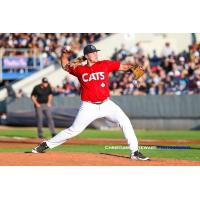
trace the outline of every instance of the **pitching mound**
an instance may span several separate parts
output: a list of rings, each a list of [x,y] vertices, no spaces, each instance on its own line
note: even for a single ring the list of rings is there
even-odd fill
[[[82,153],[59,153],[50,152],[41,154],[25,153],[0,153],[0,166],[200,166],[200,162],[191,161],[183,160],[165,159],[153,158],[149,161],[138,161],[130,160],[128,157],[124,156],[108,154],[104,154]]]

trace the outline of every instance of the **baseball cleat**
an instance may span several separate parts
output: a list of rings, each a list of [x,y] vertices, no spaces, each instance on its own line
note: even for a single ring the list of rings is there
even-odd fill
[[[32,149],[32,153],[44,153],[45,150],[49,148],[46,143],[47,142],[43,142],[37,146],[36,147]]]
[[[44,139],[44,137],[42,136],[37,137],[40,139]]]
[[[58,134],[54,133],[53,132],[52,137],[54,137]]]
[[[131,159],[136,160],[144,160],[142,161],[150,160],[150,158],[145,156],[140,152],[139,151],[135,151],[135,152],[131,154]]]

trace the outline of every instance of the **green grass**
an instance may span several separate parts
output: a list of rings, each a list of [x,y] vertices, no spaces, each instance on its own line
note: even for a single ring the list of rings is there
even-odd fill
[[[139,139],[157,139],[161,140],[163,139],[172,140],[176,140],[180,139],[184,140],[191,139],[196,140],[200,140],[200,131],[190,131],[180,130],[176,131],[142,130],[136,130],[136,134]],[[200,145],[187,145],[198,149],[189,149],[185,150],[177,149],[140,149],[144,154],[151,157],[168,158],[179,159],[200,161]],[[129,155],[131,150],[125,149],[105,149],[105,146],[109,145],[89,145],[62,145],[50,151],[61,152],[82,152],[101,153],[105,153],[120,154]],[[123,138],[123,134],[118,130],[114,131],[102,131],[90,129],[87,129],[77,137],[82,138]],[[20,137],[37,138],[36,128],[30,129],[16,129],[0,130],[0,136],[15,137]],[[30,148],[0,148],[0,152],[23,152],[30,151]],[[44,137],[50,137],[50,134],[47,128],[45,128]]]
[[[172,130],[168,131],[156,130],[136,130],[136,134],[139,140],[140,139],[163,139],[172,140],[185,139],[183,140],[189,139],[193,139],[200,140],[200,131],[177,130],[176,131]],[[76,137],[83,138],[123,138],[123,134],[118,130],[107,131],[105,130],[101,131],[93,129],[87,129],[79,135]],[[0,136],[15,137],[24,137],[33,138],[37,137],[37,134],[36,129],[32,128],[34,129],[30,129],[24,130],[26,129],[6,130],[0,130]],[[46,127],[44,130],[44,136],[46,137],[50,137],[50,133]],[[58,132],[62,129],[57,129]]]
[[[150,157],[165,158],[170,158],[184,160],[191,160],[200,161],[200,150],[190,149],[186,150],[176,149],[149,149],[141,149],[141,152]],[[130,150],[126,149],[108,149],[108,145],[62,145],[60,146],[48,151],[55,152],[77,152],[96,153],[100,153],[119,154],[126,155],[126,156],[130,155]],[[21,148],[17,147],[19,148],[0,148],[0,152],[30,152],[31,148]],[[193,145],[193,147],[200,147],[197,145]]]

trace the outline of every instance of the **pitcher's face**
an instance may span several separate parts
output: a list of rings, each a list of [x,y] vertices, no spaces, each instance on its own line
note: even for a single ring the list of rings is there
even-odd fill
[[[97,52],[94,52],[90,53],[86,55],[85,56],[87,60],[91,63],[95,63],[98,62],[98,56]]]

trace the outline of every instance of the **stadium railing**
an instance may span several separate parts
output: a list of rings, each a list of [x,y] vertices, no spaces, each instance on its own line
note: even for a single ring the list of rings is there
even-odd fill
[[[3,80],[14,80],[18,79],[18,80],[31,75],[35,72],[43,68],[46,64],[50,64],[50,63],[47,58],[43,57],[42,54],[35,49],[26,49],[22,48],[14,49],[8,48],[10,49],[5,49],[1,48],[0,51],[0,79]]]

